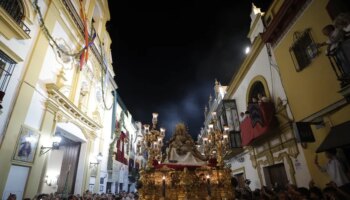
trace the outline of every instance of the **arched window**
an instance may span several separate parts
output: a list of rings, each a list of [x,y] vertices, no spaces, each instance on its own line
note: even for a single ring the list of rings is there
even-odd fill
[[[258,99],[258,94],[261,94],[262,96],[266,96],[266,94],[264,86],[262,82],[261,81],[257,81],[255,82],[254,82],[250,89],[249,93],[249,97],[248,102],[252,102],[252,100],[254,97],[257,101]]]
[[[30,30],[23,22],[25,15],[25,8],[22,0],[0,0],[0,7],[1,7],[6,11],[8,15],[12,17],[12,18],[18,26],[20,26],[27,36],[20,36],[26,38],[29,36]]]
[[[0,6],[5,9],[8,13],[16,22],[20,24],[22,21],[24,17],[24,7],[21,0],[0,0]]]

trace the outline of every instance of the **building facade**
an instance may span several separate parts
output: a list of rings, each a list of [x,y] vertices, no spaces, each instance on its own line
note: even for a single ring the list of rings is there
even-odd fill
[[[281,79],[276,61],[270,45],[263,42],[261,34],[266,30],[263,21],[264,14],[253,5],[251,16],[251,26],[248,35],[251,42],[251,50],[247,55],[242,64],[227,87],[223,87],[217,84],[215,87],[215,93],[220,95],[210,102],[208,111],[206,114],[206,126],[211,120],[211,111],[216,112],[220,129],[224,131],[224,126],[228,126],[229,130],[230,149],[226,156],[226,163],[231,167],[232,173],[238,180],[240,188],[245,186],[244,180],[249,179],[251,189],[261,188],[263,186],[267,186],[284,185],[288,183],[297,185],[299,187],[307,187],[310,180],[311,180],[309,171],[301,145],[297,140],[294,133],[293,122],[293,116],[290,110],[287,96]],[[206,138],[205,128],[201,137]]]
[[[262,38],[264,42],[271,44],[281,76],[291,110],[298,129],[298,138],[302,145],[311,177],[318,186],[322,187],[330,181],[328,174],[320,172],[314,163],[316,152],[320,152],[330,149],[338,148],[338,153],[345,155],[345,159],[349,160],[349,138],[348,129],[350,125],[349,85],[350,63],[350,42],[348,33],[350,17],[343,14],[350,12],[350,1],[335,0],[310,0],[308,1],[276,1],[271,7],[264,17],[264,21],[267,26]],[[327,27],[341,33],[345,33],[345,35],[338,34],[336,39],[328,38],[325,34]],[[318,158],[321,165],[326,164],[327,160],[322,153]],[[319,45],[326,42],[328,45]],[[334,38],[336,32],[332,33]]]
[[[113,119],[115,122],[113,126],[113,130],[110,138],[108,143],[109,151],[109,159],[107,165],[108,176],[107,183],[106,188],[107,186],[106,192],[118,193],[123,191],[128,192],[135,192],[136,181],[138,177],[138,173],[144,163],[145,163],[143,155],[137,150],[137,143],[142,139],[141,131],[142,123],[134,121],[132,116],[119,96],[118,95],[114,110],[114,115]]]
[[[107,1],[99,0],[82,1],[76,0],[30,1],[14,0],[5,0],[0,2],[0,21],[1,25],[0,34],[0,102],[1,106],[0,123],[0,197],[5,200],[10,193],[16,194],[18,199],[27,198],[32,198],[38,193],[52,193],[56,192],[66,195],[72,193],[80,194],[88,189],[94,192],[105,191],[105,185],[108,179],[101,181],[100,177],[105,178],[107,174],[107,164],[108,151],[105,147],[106,139],[110,138],[112,130],[113,93],[117,88],[113,79],[114,75],[110,48],[111,40],[105,26],[110,17]]]

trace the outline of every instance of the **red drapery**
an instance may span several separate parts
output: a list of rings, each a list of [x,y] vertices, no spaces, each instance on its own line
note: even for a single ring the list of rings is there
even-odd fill
[[[274,127],[276,121],[274,115],[275,112],[273,103],[269,102],[260,102],[259,105],[260,112],[263,123],[256,123],[254,127],[253,124],[251,117],[245,117],[240,126],[241,130],[242,146],[246,146],[250,144],[253,140],[266,133]]]
[[[118,140],[117,139],[117,144],[116,148],[117,146],[116,160],[126,165],[128,165],[128,162],[124,155],[125,150],[124,147],[125,140],[127,139],[126,134],[122,132]]]

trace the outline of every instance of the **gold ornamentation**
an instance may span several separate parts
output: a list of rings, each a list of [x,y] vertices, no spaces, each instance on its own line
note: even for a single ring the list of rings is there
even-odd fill
[[[182,200],[189,199],[187,200],[203,199],[220,200],[225,199],[230,200],[235,198],[231,184],[231,170],[226,168],[215,168],[207,166],[201,166],[194,170],[190,170],[185,167],[183,170],[179,170],[169,169],[167,166],[160,169],[148,170],[141,170],[140,177],[141,188],[139,188],[139,200],[155,200],[159,199],[174,200]],[[165,189],[165,197],[162,196],[163,189]],[[165,183],[165,188],[163,188],[163,179]]]

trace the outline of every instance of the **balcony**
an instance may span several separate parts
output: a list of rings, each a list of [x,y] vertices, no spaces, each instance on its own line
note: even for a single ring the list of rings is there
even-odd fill
[[[240,130],[240,125],[236,102],[234,99],[226,99],[221,101],[219,105],[217,107],[218,124],[216,125],[223,131],[226,125],[229,129],[229,140],[230,148],[224,157],[224,159],[229,159],[237,155],[242,152],[243,152],[242,144]]]
[[[349,100],[350,98],[350,37],[349,37],[344,40],[340,42],[339,43],[336,48],[332,49],[327,55],[331,64],[332,68],[336,75],[340,83],[341,90],[339,91],[345,98]]]
[[[274,130],[277,126],[277,121],[275,115],[275,110],[274,106],[272,102],[260,102],[258,103],[250,103],[248,107],[249,114],[245,116],[245,117],[241,123],[240,128],[241,128],[242,146],[246,146],[251,145],[255,141],[262,138],[265,135],[270,135]]]
[[[1,0],[0,3],[0,23],[1,27],[8,27],[6,28],[2,28],[0,32],[4,34],[4,36],[8,39],[10,39],[14,37],[18,39],[29,39],[30,29],[23,23],[24,15],[24,9],[23,2],[20,0]]]

